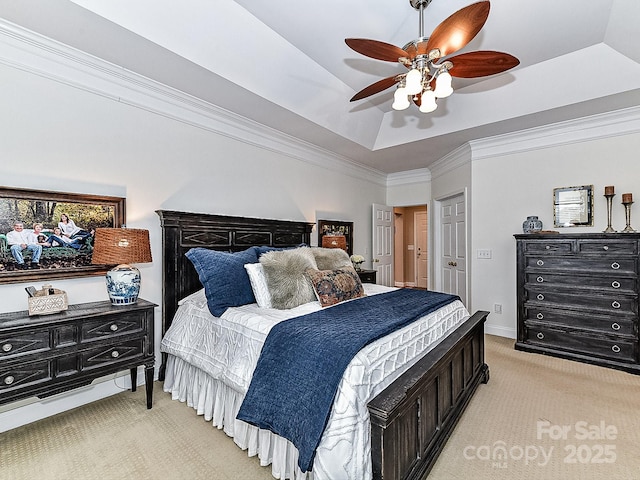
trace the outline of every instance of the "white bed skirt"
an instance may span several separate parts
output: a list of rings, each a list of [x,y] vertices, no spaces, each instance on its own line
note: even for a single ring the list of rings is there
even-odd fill
[[[236,419],[237,414],[244,396],[199,369],[170,354],[167,363],[163,390],[172,395],[172,399],[182,402],[195,409],[198,415],[203,415],[205,419],[234,439],[235,443],[242,449],[247,451],[249,456],[257,455],[262,466],[271,465],[273,476],[278,479],[313,480],[313,472],[303,473],[297,465],[298,451],[291,442],[267,430],[263,430]]]

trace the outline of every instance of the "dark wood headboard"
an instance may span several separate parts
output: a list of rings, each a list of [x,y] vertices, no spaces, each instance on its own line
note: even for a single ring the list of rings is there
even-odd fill
[[[179,300],[202,288],[197,273],[185,254],[191,248],[200,247],[229,252],[241,251],[255,245],[260,246],[291,247],[302,243],[309,244],[314,223],[282,220],[265,219],[158,210],[161,223],[163,251],[162,256],[163,267],[162,336],[170,326],[178,306]],[[160,370],[160,380],[164,379],[166,357],[163,354],[163,360]]]

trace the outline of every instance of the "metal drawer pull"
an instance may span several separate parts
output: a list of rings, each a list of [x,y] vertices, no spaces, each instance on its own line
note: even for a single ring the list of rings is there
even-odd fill
[[[541,340],[544,339],[544,334],[541,332],[540,332],[536,334],[537,338]]]
[[[117,350],[113,350],[115,351],[112,351],[111,355],[114,359],[115,358],[119,357],[119,352]]]
[[[620,268],[620,264],[617,263],[617,262],[613,262],[615,263],[611,264],[611,268],[616,270]]]
[[[546,246],[545,247],[546,250],[550,250],[551,248],[552,247],[548,245]]]
[[[542,283],[544,282],[544,278],[542,276],[538,276],[536,279],[536,280],[538,283]]]
[[[10,376],[5,377],[4,381],[5,385],[10,385],[14,383],[15,379],[13,376],[9,375]]]
[[[110,326],[110,330],[115,332],[116,331],[118,330],[118,326],[117,324],[113,324]]]
[[[621,305],[618,301],[613,301],[615,302],[611,302],[613,303],[611,304],[613,308],[618,309],[622,306]]]
[[[620,288],[621,285],[620,282],[616,281],[613,281],[611,285],[614,289]]]
[[[536,262],[538,266],[542,266],[544,265],[544,261],[542,260],[537,260],[537,262]]]
[[[607,251],[609,248],[606,244],[604,247],[603,245],[603,250]]]
[[[11,351],[13,347],[12,344],[8,343],[4,343],[6,344],[3,344],[2,349],[5,352],[9,352]]]
[[[540,293],[540,294],[537,295],[537,299],[539,300],[543,300],[545,299],[544,295]]]
[[[542,320],[544,317],[545,316],[541,313],[538,313],[536,316],[537,319]]]
[[[620,330],[620,328],[621,328],[619,324],[614,322],[611,326],[612,329],[615,330]]]
[[[618,345],[613,345],[611,348],[614,353],[619,353],[621,349],[620,348]]]

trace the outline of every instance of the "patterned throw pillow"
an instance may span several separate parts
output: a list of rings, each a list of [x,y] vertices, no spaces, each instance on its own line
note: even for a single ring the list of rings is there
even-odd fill
[[[317,297],[322,307],[330,306],[348,300],[365,296],[364,290],[358,274],[353,267],[346,267],[334,270],[318,270],[310,269],[306,271],[310,279]]]

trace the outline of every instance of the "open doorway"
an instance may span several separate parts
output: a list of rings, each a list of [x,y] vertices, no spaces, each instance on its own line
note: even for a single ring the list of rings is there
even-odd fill
[[[428,288],[428,217],[426,204],[418,206],[394,207],[394,271],[395,287]]]

